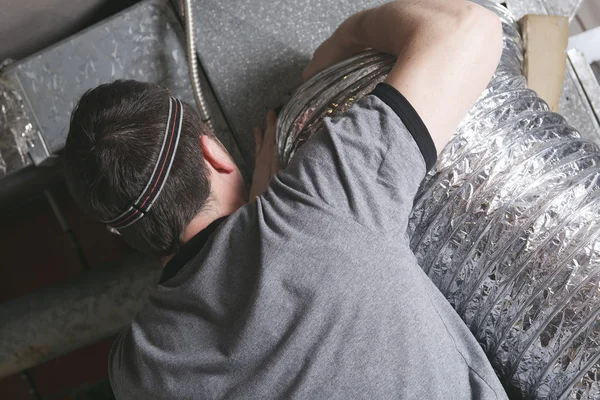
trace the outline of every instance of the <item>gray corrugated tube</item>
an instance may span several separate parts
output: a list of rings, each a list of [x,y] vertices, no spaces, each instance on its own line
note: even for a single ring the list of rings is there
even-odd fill
[[[511,398],[559,399],[600,399],[600,219],[600,148],[585,139],[558,114],[550,112],[546,103],[527,87],[522,72],[522,42],[517,25],[506,9],[494,3],[480,0],[481,4],[496,12],[503,20],[504,50],[500,64],[489,86],[461,124],[452,140],[442,152],[434,169],[427,175],[416,198],[409,226],[412,248],[421,266],[458,312],[482,346]],[[320,73],[301,87],[282,112],[278,125],[278,149],[284,166],[298,147],[320,128],[323,117],[344,111],[357,99],[370,92],[388,73],[395,59],[390,56],[369,52],[357,56]]]

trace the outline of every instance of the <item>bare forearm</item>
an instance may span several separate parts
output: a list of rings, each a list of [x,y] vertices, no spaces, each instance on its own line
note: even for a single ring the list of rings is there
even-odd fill
[[[346,47],[349,51],[363,49],[367,47],[377,49],[395,55],[400,55],[408,42],[418,39],[423,44],[430,43],[444,38],[437,35],[454,31],[469,18],[476,5],[465,0],[401,0],[388,3],[376,8],[363,11],[348,18],[332,35],[332,39],[338,42],[339,47]]]
[[[411,103],[426,124],[439,152],[443,148],[456,128],[488,83],[497,65],[501,52],[501,26],[497,17],[487,10],[472,3],[460,0],[401,0],[356,14],[345,21],[317,51],[313,60],[305,72],[308,76],[365,48],[373,48],[399,56],[398,61],[386,81],[400,91]]]
[[[306,72],[310,76],[327,66],[340,61],[367,48],[372,48],[395,55],[400,55],[408,44],[416,40],[424,47],[445,38],[439,33],[451,32],[467,18],[475,5],[463,0],[400,0],[388,3],[376,8],[366,10],[351,16],[338,27],[329,39],[320,46]]]
[[[435,24],[428,22],[426,15],[430,10],[425,7],[426,1],[416,7],[425,9],[414,13],[413,26],[406,34],[404,41],[391,40],[387,43],[398,57],[396,64],[385,81],[394,86],[408,99],[424,121],[439,152],[443,149],[461,121],[488,84],[498,64],[502,50],[502,40],[501,25],[498,17],[487,10],[470,2],[454,1],[445,1],[445,10],[437,10],[434,6],[430,13],[438,20]],[[385,41],[378,33],[373,33],[373,39]]]

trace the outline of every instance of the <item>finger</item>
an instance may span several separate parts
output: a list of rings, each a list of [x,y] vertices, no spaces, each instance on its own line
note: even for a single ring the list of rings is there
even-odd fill
[[[259,128],[254,128],[255,148],[255,153],[258,153],[260,150],[262,146],[263,140],[263,134],[261,129]]]
[[[311,64],[310,64],[304,68],[301,74],[303,81],[305,82],[309,79],[314,75]]]
[[[274,148],[274,150],[272,154],[271,169],[271,175],[275,175],[280,169],[280,161],[278,153],[276,148]]]
[[[277,119],[277,115],[274,110],[270,109],[267,113],[266,118],[267,129],[272,128],[274,129],[276,127]]]
[[[275,146],[276,140],[276,136],[277,114],[272,110],[268,110],[266,117],[266,129],[263,140],[263,143],[270,147]]]

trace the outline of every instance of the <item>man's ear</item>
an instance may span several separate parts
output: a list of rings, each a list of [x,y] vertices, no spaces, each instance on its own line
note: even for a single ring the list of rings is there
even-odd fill
[[[204,158],[217,172],[224,173],[231,173],[236,170],[236,166],[233,160],[222,146],[217,140],[203,134],[200,138],[200,143]]]

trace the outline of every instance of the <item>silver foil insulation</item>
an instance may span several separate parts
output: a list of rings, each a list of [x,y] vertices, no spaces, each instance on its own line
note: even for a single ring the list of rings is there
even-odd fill
[[[5,77],[0,77],[0,178],[10,173],[20,169],[32,163],[28,155],[28,144],[33,142],[33,138],[37,134],[34,129],[34,125],[30,120],[26,112],[22,96],[17,87],[17,83]]]
[[[558,114],[550,112],[545,102],[529,89],[522,74],[522,43],[516,22],[501,5],[483,1],[476,1],[495,11],[503,20],[504,50],[500,64],[491,82],[441,154],[435,167],[426,177],[416,198],[409,226],[411,245],[420,265],[457,311],[479,341],[511,397],[545,399],[600,399],[600,182],[600,148],[585,139]],[[283,110],[278,123],[278,149],[284,166],[303,142],[321,128],[323,118],[343,112],[357,99],[369,93],[388,73],[395,58],[368,51],[323,71],[301,87]]]

